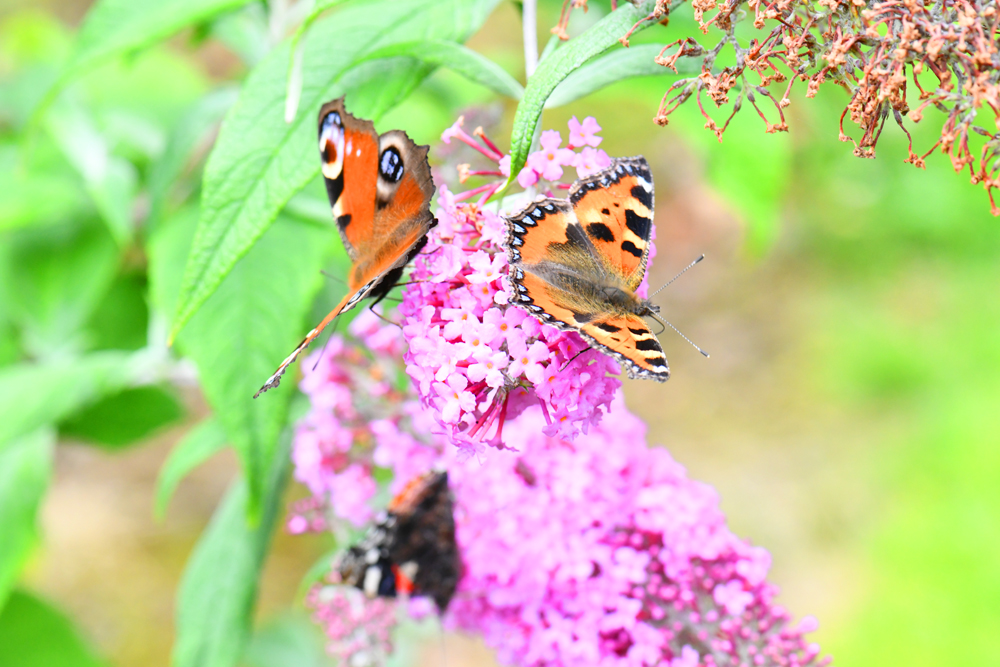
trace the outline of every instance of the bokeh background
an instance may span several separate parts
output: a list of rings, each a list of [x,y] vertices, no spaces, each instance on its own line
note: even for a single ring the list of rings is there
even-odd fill
[[[734,532],[770,550],[782,601],[796,616],[815,615],[821,623],[815,638],[838,665],[1000,665],[1000,221],[990,215],[986,194],[936,154],[921,171],[905,163],[905,136],[889,126],[873,160],[858,160],[836,134],[846,94],[829,88],[810,101],[793,95],[788,134],[768,135],[752,110],[738,115],[719,144],[692,104],[673,115],[666,129],[651,122],[669,77],[626,80],[544,116],[544,127],[563,130],[570,116],[598,118],[609,155],[645,154],[655,172],[657,254],[649,283],[660,285],[703,251],[708,259],[656,297],[666,317],[713,355],[707,361],[669,330],[660,336],[674,373],[666,385],[626,382],[627,403],[649,424],[650,441],[665,445],[693,476],[716,487]],[[61,426],[56,473],[41,514],[42,541],[0,621],[0,666],[45,665],[44,643],[68,642],[77,647],[81,664],[132,667],[169,664],[175,590],[188,554],[238,467],[233,455],[221,453],[183,481],[163,520],[153,516],[153,489],[159,469],[173,444],[208,412],[194,382],[180,381],[137,403],[156,415],[100,432],[129,409],[128,398]],[[117,257],[59,129],[47,128],[24,146],[23,123],[66,57],[87,2],[3,0],[0,4],[0,363],[70,345],[81,330],[96,347],[138,349],[151,329],[143,255]],[[143,195],[166,137],[196,100],[214,89],[222,95],[246,74],[254,48],[232,27],[262,8],[251,5],[227,24],[185,34],[89,75],[70,91],[90,110],[111,153],[131,165],[136,181],[135,216],[141,217],[151,204]],[[260,627],[245,662],[256,667],[326,664],[316,632],[302,616],[300,581],[330,544],[318,538],[279,534],[267,565],[258,615]],[[403,127],[419,143],[439,144],[439,134],[465,111],[505,147],[514,108],[449,72],[437,72],[377,127]],[[442,635],[433,623],[404,630],[397,664],[488,664],[489,652],[472,639]],[[524,80],[518,8],[505,2],[469,44]],[[668,42],[696,31],[687,8],[638,40]],[[10,620],[43,615],[63,631],[37,636]],[[933,112],[914,131],[917,146],[930,147],[938,135]],[[545,0],[539,10],[540,40],[558,19],[559,3]],[[574,14],[571,35],[595,21],[603,10]],[[185,175],[193,190],[208,142]],[[76,251],[93,245],[109,245],[106,261]],[[59,283],[69,262],[74,289]]]

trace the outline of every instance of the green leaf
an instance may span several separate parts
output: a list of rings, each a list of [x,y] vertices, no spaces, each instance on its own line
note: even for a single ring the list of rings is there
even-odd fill
[[[544,108],[554,108],[570,103],[605,87],[628,78],[638,76],[689,75],[700,71],[702,59],[686,58],[680,59],[677,64],[678,73],[653,61],[664,47],[654,44],[643,44],[625,48],[617,49],[605,55],[596,57],[569,74],[555,89],[545,103]]]
[[[220,423],[215,418],[209,418],[194,428],[179,442],[175,445],[163,466],[158,477],[156,489],[154,511],[156,518],[162,519],[172,496],[177,487],[187,474],[225,447],[227,441],[225,433]]]
[[[52,458],[55,439],[51,429],[41,429],[14,442],[0,450],[0,542],[3,546],[0,550],[0,610],[3,606],[37,538],[37,514],[39,506],[49,483],[52,472]]]
[[[55,108],[45,118],[46,127],[55,142],[82,177],[86,188],[113,236],[120,246],[126,245],[132,234],[132,202],[136,192],[138,179],[134,166],[126,160],[111,153],[108,144],[91,119],[80,106],[65,104]]]
[[[154,386],[147,386],[128,389],[104,398],[63,420],[59,425],[60,436],[83,440],[112,449],[120,449],[149,437],[157,431],[180,420],[184,415],[184,411],[171,390]]]
[[[147,242],[149,293],[150,306],[155,320],[164,321],[175,309],[184,270],[184,264],[191,247],[198,221],[198,206],[190,205],[179,210],[157,225]]]
[[[62,78],[65,81],[102,63],[143,48],[166,38],[182,29],[202,22],[219,14],[247,4],[249,0],[98,0],[88,12],[79,31],[75,50]]]
[[[151,166],[147,183],[150,200],[150,220],[155,224],[160,220],[172,188],[189,167],[194,151],[218,125],[228,109],[232,106],[238,96],[238,90],[234,87],[225,87],[216,90],[202,98],[185,113],[170,132],[165,149]]]
[[[348,92],[348,106],[354,115],[377,118],[407,95],[428,74],[429,67],[406,58],[359,68],[366,76],[344,77],[360,59],[381,48],[418,39],[462,41],[479,27],[498,0],[383,0],[349,5],[316,23],[303,42],[301,111],[290,124],[284,121],[287,68],[291,54],[288,45],[276,49],[249,75],[238,100],[226,118],[205,171],[202,217],[187,267],[171,336],[175,335],[218,287],[226,275],[265,231],[287,201],[319,172],[315,134],[315,112],[323,102]]]
[[[254,2],[236,11],[220,16],[211,26],[211,36],[220,41],[238,56],[249,69],[256,66],[267,54],[272,46],[268,23],[267,7],[264,3]]]
[[[437,40],[406,42],[379,49],[366,56],[363,60],[368,60],[404,56],[414,58],[428,65],[446,67],[474,82],[482,85],[502,95],[518,100],[522,97],[524,90],[520,83],[498,65],[477,52],[457,43]]]
[[[65,224],[52,227],[25,229],[8,237],[7,243],[0,244],[0,298],[11,319],[22,326],[25,345],[29,353],[43,359],[60,356],[68,351],[76,353],[85,347],[83,329],[113,283],[119,261],[117,245],[104,227],[95,221],[84,224]]]
[[[0,182],[4,183],[4,187],[0,187],[0,231],[58,222],[79,214],[80,209],[86,210],[88,201],[76,175],[63,163],[59,165],[49,164],[25,166],[25,161],[15,146],[0,146]]]
[[[172,667],[231,667],[240,659],[249,638],[259,579],[274,528],[282,506],[282,497],[290,465],[288,446],[290,437],[285,436],[270,461],[262,514],[255,527],[247,524],[250,497],[247,483],[242,478],[230,488],[196,546],[183,575],[178,593],[176,619],[176,639],[172,657]]]
[[[101,352],[70,360],[57,360],[42,364],[23,363],[0,369],[0,452],[11,445],[11,441],[46,425],[59,421],[75,411],[129,384],[135,373],[130,354],[118,352]]]
[[[542,111],[548,98],[562,81],[594,57],[619,43],[619,39],[637,22],[650,14],[657,0],[645,0],[637,5],[625,3],[583,33],[553,51],[539,63],[538,67],[528,82],[523,98],[518,106],[513,123],[511,142],[511,183],[525,165]],[[648,21],[638,27],[636,33],[656,22]]]
[[[81,637],[78,631],[64,614],[40,599],[24,591],[14,591],[0,616],[0,667],[104,667],[105,663],[98,658],[93,650]]]
[[[287,385],[254,401],[253,394],[301,339],[304,316],[323,279],[320,273],[327,251],[335,242],[336,233],[329,227],[325,229],[288,218],[281,218],[240,262],[192,321],[178,341],[178,346],[197,364],[204,393],[240,458],[250,490],[250,508],[256,512],[262,491],[264,467],[271,457],[280,431],[287,418],[288,402],[295,384],[290,377]]]
[[[86,335],[89,350],[138,350],[146,346],[149,327],[149,312],[146,296],[147,282],[144,273],[132,272],[118,276],[93,310],[86,325]]]

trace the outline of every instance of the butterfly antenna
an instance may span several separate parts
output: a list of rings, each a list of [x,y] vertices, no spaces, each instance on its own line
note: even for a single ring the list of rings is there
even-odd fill
[[[672,324],[659,316],[658,314],[650,313],[653,318],[671,328],[686,341],[702,354],[705,357],[709,359],[710,355],[702,349],[681,332]],[[699,258],[696,262],[701,260]]]
[[[328,335],[327,339],[324,343],[319,355],[315,363],[311,369],[315,371],[326,352],[328,345],[333,336],[336,332],[340,322],[340,318],[336,318],[333,323],[332,329]]]
[[[346,285],[345,281],[338,277],[331,274],[324,270],[319,270],[322,275],[339,283],[342,285]]]
[[[559,369],[561,373],[563,371],[579,357],[586,352],[587,352],[594,348],[588,347],[584,348],[577,353]]]
[[[393,321],[384,316],[383,314],[375,310],[375,306],[377,305],[377,301],[369,306],[369,310],[382,320],[388,324],[400,328],[402,331],[402,326],[396,322]]]
[[[671,284],[687,271],[703,260],[706,256],[702,254],[673,278],[650,295],[649,294],[649,298],[651,298]]]

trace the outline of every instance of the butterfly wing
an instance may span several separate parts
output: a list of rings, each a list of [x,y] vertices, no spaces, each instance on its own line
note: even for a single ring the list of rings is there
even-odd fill
[[[454,594],[461,575],[461,565],[455,535],[454,502],[449,489],[447,472],[430,472],[422,476],[391,503],[389,509],[397,518],[395,538],[389,551],[390,558],[395,566],[397,588],[409,588],[412,593],[432,596],[443,613]]]
[[[569,200],[573,207],[576,217],[587,233],[609,271],[616,273],[633,292],[638,288],[646,272],[654,204],[652,176],[645,158],[639,157],[614,159],[607,169],[575,182],[569,192]]]
[[[279,385],[282,374],[335,317],[354,307],[363,297],[374,296],[380,301],[395,284],[407,263],[417,254],[426,242],[426,234],[437,222],[429,210],[434,188],[427,157],[428,146],[416,146],[403,131],[392,131],[378,136],[371,121],[357,118],[346,111],[342,98],[324,104],[319,113],[319,143],[324,181],[338,230],[353,265],[348,278],[348,293],[280,365],[255,396]]]
[[[606,271],[596,250],[576,218],[572,207],[566,200],[540,199],[507,219],[508,232],[505,246],[508,252],[511,282],[516,293],[515,302],[542,320],[565,330],[579,330],[586,324],[603,315],[609,308],[597,290],[587,288],[601,284],[606,277]]]
[[[443,613],[455,593],[461,573],[461,563],[455,538],[454,503],[448,487],[447,472],[429,472],[413,480],[389,505],[386,519],[372,527],[363,539],[344,553],[336,566],[342,583],[358,587],[370,597],[395,597],[401,593],[431,596]]]
[[[669,367],[663,351],[656,337],[642,318],[635,314],[596,320],[581,327],[581,333],[592,342],[603,346],[622,363],[631,378],[643,378],[666,381],[670,374]]]

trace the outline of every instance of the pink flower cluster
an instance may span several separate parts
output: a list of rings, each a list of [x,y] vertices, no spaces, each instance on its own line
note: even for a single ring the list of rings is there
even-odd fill
[[[316,456],[296,456],[296,476],[333,491],[321,497],[336,516],[340,500],[352,506],[375,485],[376,468],[393,470],[393,490],[432,465],[446,465],[456,504],[456,533],[465,573],[444,619],[446,626],[481,635],[503,663],[538,666],[597,664],[613,667],[667,665],[674,667],[757,665],[807,666],[825,664],[803,636],[816,626],[810,618],[793,627],[788,614],[773,602],[777,589],[765,580],[770,561],[766,550],[748,545],[729,532],[712,488],[690,480],[665,449],[647,447],[643,423],[628,412],[619,396],[611,404],[612,427],[605,420],[571,442],[543,434],[547,424],[540,406],[530,406],[508,421],[506,438],[519,452],[488,450],[478,457],[461,457],[443,440],[421,440],[413,434],[431,422],[414,401],[392,391],[373,397],[359,390],[358,378],[394,377],[387,354],[352,354],[344,343],[303,382],[312,400],[347,388],[362,412],[379,413],[381,417],[355,429],[340,469],[361,470],[361,477],[348,477]],[[311,591],[308,602],[331,639],[331,651],[356,665],[390,650],[391,605],[384,600],[368,601],[357,597],[359,591],[323,584]],[[315,419],[325,408],[315,406],[298,432],[295,447],[315,448],[314,442],[341,442],[344,426]],[[378,327],[364,335],[364,346],[399,332],[393,327]],[[423,610],[413,600],[407,612]]]
[[[350,337],[338,336],[303,364],[306,375],[300,386],[312,407],[297,429],[293,450],[295,475],[313,494],[293,507],[288,530],[317,532],[368,522],[384,479],[391,494],[431,467],[446,467],[455,501],[456,535],[465,574],[443,619],[446,626],[481,635],[505,664],[536,667],[593,664],[603,667],[810,667],[827,663],[804,637],[816,624],[808,618],[796,626],[774,599],[777,589],[766,581],[770,555],[730,533],[711,487],[692,481],[664,449],[647,447],[644,425],[624,408],[615,362],[577,337],[544,325],[507,302],[502,219],[486,202],[503,184],[502,179],[457,195],[441,188],[438,218],[398,310],[403,332],[363,310],[350,326]],[[391,649],[391,629],[398,615],[393,601],[367,599],[331,578],[312,589],[306,601],[330,638],[330,650],[350,665],[377,664]],[[557,134],[545,140],[526,168],[547,181],[570,163]],[[507,177],[510,161],[478,130],[481,143],[455,125],[443,138],[459,138],[499,164],[497,170],[464,173]],[[571,126],[570,146],[594,149],[598,127],[589,119]],[[432,603],[417,597],[404,608],[411,617],[428,614]]]
[[[370,310],[362,310],[350,325],[350,332],[364,347],[349,343],[339,333],[332,336],[324,349],[313,352],[302,365],[307,371],[299,387],[309,398],[311,409],[297,426],[292,452],[296,480],[307,486],[313,496],[297,503],[288,524],[289,532],[324,531],[340,519],[361,527],[374,516],[370,503],[378,488],[372,476],[372,466],[394,467],[402,482],[425,471],[434,463],[436,456],[427,456],[410,431],[429,433],[433,424],[417,402],[397,389],[406,380],[398,365],[404,349],[398,328],[387,326]],[[358,450],[367,453],[362,457],[355,456]],[[409,428],[415,421],[416,429]]]
[[[323,629],[328,638],[328,650],[331,654],[345,657],[344,664],[358,667],[383,664],[393,648],[391,633],[396,624],[396,606],[392,600],[380,598],[369,601],[359,589],[319,585],[314,587],[308,592],[305,602],[308,607],[314,610],[314,619]]]
[[[644,426],[617,398],[607,420],[571,443],[542,435],[539,409],[528,410],[508,427],[509,438],[518,444],[521,455],[496,453],[485,466],[467,461],[451,471],[458,508],[457,536],[467,570],[446,619],[452,626],[482,635],[497,650],[500,663],[522,665],[689,666],[784,665],[793,666],[817,664],[819,648],[802,637],[816,626],[811,618],[792,628],[788,612],[773,603],[777,588],[765,581],[771,558],[764,549],[751,546],[729,532],[712,488],[690,480],[665,449],[647,447]]]
[[[455,195],[442,185],[438,199],[438,226],[431,231],[425,250],[418,256],[399,311],[408,349],[403,359],[420,396],[448,438],[467,451],[477,451],[480,442],[503,448],[502,424],[529,405],[540,404],[546,419],[545,433],[570,440],[599,421],[620,381],[607,375],[621,373],[614,359],[592,349],[576,334],[545,325],[508,302],[506,251],[501,246],[507,230],[502,217],[484,202],[504,181],[500,181]],[[542,150],[530,155],[527,167],[518,175],[518,181],[559,180],[564,165],[575,164],[581,174],[593,166],[611,164],[606,154],[593,148],[602,140],[594,135],[600,128],[592,117],[579,124],[574,117],[570,123],[571,146],[585,146],[582,153],[559,147],[562,139],[556,130],[542,133]],[[457,124],[446,132],[443,139],[459,138],[499,164],[499,170],[465,173],[503,175],[505,159],[487,138],[481,145]],[[479,203],[462,203],[474,195],[480,195]]]
[[[574,115],[569,122],[569,139],[568,148],[561,148],[562,140],[560,133],[554,129],[542,132],[540,141],[541,149],[529,155],[525,168],[518,173],[517,181],[524,189],[535,185],[542,179],[555,183],[563,177],[563,167],[574,166],[580,179],[608,167],[611,163],[610,157],[602,150],[596,148],[603,140],[595,134],[602,129],[593,117],[587,117],[581,124]],[[573,148],[583,148],[579,153],[574,153]]]

